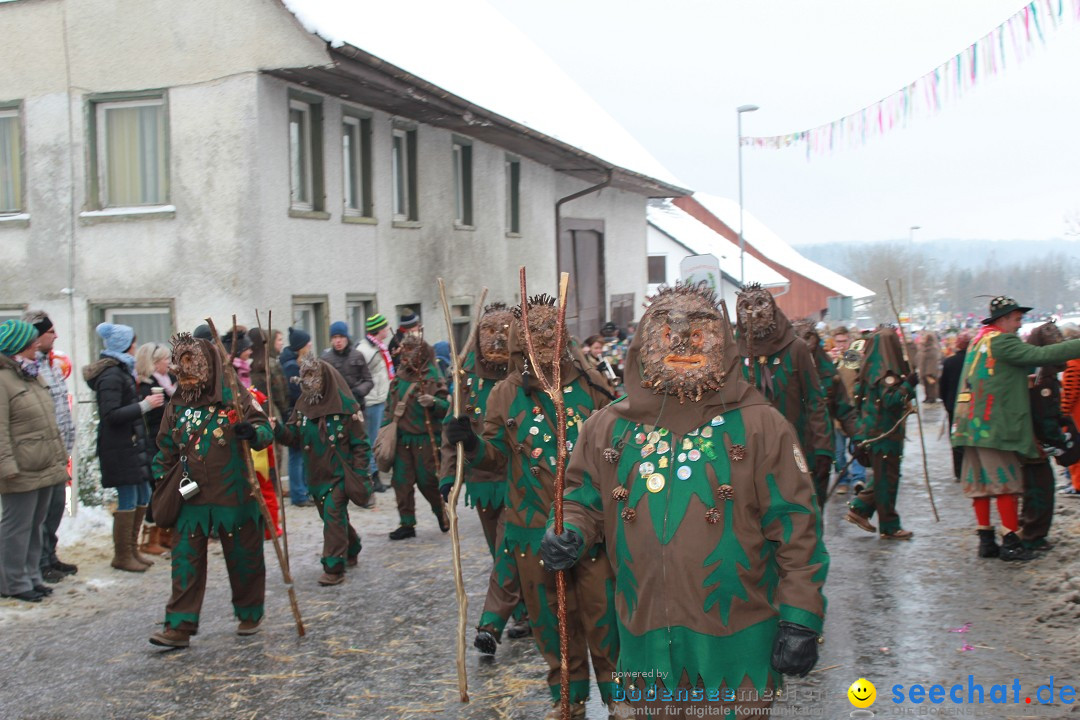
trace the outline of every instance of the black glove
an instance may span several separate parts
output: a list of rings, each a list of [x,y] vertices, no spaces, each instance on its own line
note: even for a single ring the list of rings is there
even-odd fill
[[[913,371],[906,376],[905,375],[904,381],[912,390],[916,389],[919,383],[919,376],[917,371]]]
[[[816,480],[825,479],[827,480],[831,472],[832,460],[826,456],[817,454],[813,471],[813,478]]]
[[[243,440],[252,440],[256,438],[256,429],[251,423],[244,421],[234,424],[234,433],[237,438]]]
[[[443,499],[444,503],[448,502],[453,486],[453,481],[441,484],[439,488],[440,493]]]
[[[466,452],[471,452],[475,451],[478,445],[478,438],[473,430],[470,418],[466,416],[459,416],[450,420],[446,424],[446,436],[451,445],[461,442]]]
[[[805,677],[817,662],[819,637],[816,632],[804,626],[782,620],[778,627],[772,650],[771,663],[774,670],[783,674]]]
[[[548,527],[540,547],[540,554],[546,569],[550,571],[565,570],[570,568],[577,562],[584,541],[577,533],[567,528],[560,534],[556,534],[553,527]]]

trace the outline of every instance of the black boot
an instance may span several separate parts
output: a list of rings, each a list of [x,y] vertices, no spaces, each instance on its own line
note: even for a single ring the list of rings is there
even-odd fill
[[[978,529],[979,542],[978,557],[983,558],[988,558],[999,557],[1000,552],[1000,548],[996,541],[996,530],[992,529]]]
[[[416,537],[415,526],[404,526],[404,525],[389,533],[389,540],[398,540]]]
[[[383,483],[377,471],[372,477],[374,484],[373,488],[375,492],[380,493],[388,491],[388,486]]]
[[[999,555],[1000,559],[1004,561],[1025,561],[1030,560],[1033,556],[1032,550],[1024,546],[1015,532],[1010,532],[1003,537],[1002,544]]]
[[[482,653],[488,655],[495,655],[499,640],[491,632],[484,630],[478,630],[474,642],[474,646]]]

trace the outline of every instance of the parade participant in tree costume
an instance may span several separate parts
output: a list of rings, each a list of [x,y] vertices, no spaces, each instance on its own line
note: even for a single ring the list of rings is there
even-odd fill
[[[933,331],[924,331],[918,339],[916,355],[910,356],[914,359],[919,378],[923,385],[926,404],[932,404],[937,402],[940,392],[939,382],[942,369],[943,354],[940,339]]]
[[[1024,488],[1019,535],[1024,545],[1034,551],[1046,551],[1052,547],[1046,539],[1051,525],[1054,509],[1054,473],[1050,458],[1055,457],[1061,462],[1076,456],[1076,439],[1062,431],[1061,386],[1058,376],[1064,369],[1063,363],[1040,367],[1034,377],[1029,390],[1029,395],[1035,436],[1040,446],[1040,458],[1023,458]],[[1064,340],[1061,330],[1053,321],[1034,328],[1026,342],[1037,347],[1057,344]]]
[[[349,520],[346,489],[347,475],[357,479],[364,492],[359,500],[366,501],[374,490],[368,475],[370,449],[362,419],[362,409],[345,379],[328,362],[308,355],[301,360],[299,380],[301,394],[287,424],[276,427],[275,436],[278,441],[297,451],[303,450],[307,465],[307,480],[309,489],[323,520],[324,546],[321,560],[324,570],[317,583],[325,586],[338,585],[344,581],[346,566],[355,566],[361,549],[361,540]]]
[[[510,618],[514,618],[507,632],[513,638],[526,637],[530,632],[514,561],[506,553],[496,552],[496,548],[502,545],[505,523],[503,512],[507,491],[506,472],[491,473],[477,468],[466,468],[464,478],[467,505],[475,507],[495,564],[489,577],[489,586],[474,645],[484,654],[493,654]],[[482,433],[488,400],[495,384],[506,377],[509,358],[509,329],[514,318],[511,310],[502,303],[495,303],[484,308],[474,343],[467,351],[462,370],[465,374],[462,378],[455,378],[455,388],[462,390],[464,414],[471,418],[474,433]],[[445,439],[442,446],[441,481],[440,488],[445,501],[448,497],[455,478],[456,446]]]
[[[904,423],[900,421],[913,398],[919,380],[903,359],[899,336],[893,328],[883,327],[873,334],[868,342],[856,384],[855,402],[858,413],[857,431],[853,439],[855,444],[874,439],[866,448],[860,448],[856,456],[863,465],[874,470],[870,481],[849,504],[846,520],[869,532],[879,531],[869,520],[877,512],[882,539],[910,540],[914,533],[902,528],[899,515],[895,510],[905,435]]]
[[[744,359],[743,374],[784,416],[795,428],[804,454],[810,459],[814,488],[827,487],[834,452],[831,428],[827,420],[825,399],[810,352],[804,343],[797,341],[789,320],[776,304],[770,292],[754,282],[739,293],[737,302],[738,352]]]
[[[510,365],[507,378],[495,386],[488,399],[482,440],[475,435],[469,418],[462,416],[447,424],[447,437],[451,443],[464,442],[472,466],[497,474],[509,472],[504,536],[497,552],[501,557],[495,572],[502,572],[505,561],[515,562],[535,642],[550,667],[547,680],[554,706],[548,718],[559,718],[560,658],[555,578],[540,565],[540,545],[553,504],[556,461],[554,406],[530,369],[518,307],[510,332]],[[584,718],[589,689],[590,658],[603,702],[612,702],[615,663],[619,650],[614,613],[614,583],[604,544],[601,538],[584,549],[585,560],[567,574],[566,585],[569,646],[570,702],[574,718]],[[565,406],[567,448],[572,451],[584,420],[609,402],[603,375],[577,365],[568,350],[559,358]],[[557,315],[554,299],[543,295],[529,298],[528,318],[537,362],[549,376],[554,371]]]
[[[602,537],[608,543],[618,612],[620,696],[619,717],[638,717],[645,708],[664,708],[663,718],[747,713],[770,706],[784,674],[806,675],[814,665],[826,605],[822,592],[829,561],[820,533],[819,513],[801,446],[792,427],[744,377],[729,322],[717,306],[715,294],[703,285],[662,288],[646,310],[627,356],[626,397],[588,419],[568,468],[564,510],[565,531],[559,536],[550,528],[542,544],[543,561],[550,570],[582,564],[585,549]],[[681,694],[683,700],[664,702],[665,692]]]
[[[1080,338],[1038,348],[1023,342],[1017,335],[1025,313],[1032,308],[1019,306],[1013,298],[998,296],[990,301],[990,313],[968,350],[961,376],[954,413],[952,445],[965,448],[961,476],[965,496],[972,498],[978,526],[979,557],[997,557],[1009,561],[1030,559],[1032,552],[1023,545],[1019,536],[1018,497],[1023,491],[1022,459],[1039,459],[1041,451],[1035,439],[1028,388],[1028,374],[1031,368],[1062,363],[1080,356]],[[995,498],[1004,534],[999,548],[994,527],[990,525],[990,498]]]
[[[172,594],[166,609],[164,629],[150,637],[151,644],[176,648],[188,647],[190,636],[197,632],[207,577],[207,540],[213,532],[219,537],[231,584],[234,613],[240,621],[236,634],[248,636],[257,632],[264,612],[265,568],[263,553],[263,519],[257,501],[252,497],[241,440],[247,440],[253,450],[269,446],[274,438],[266,417],[246,390],[239,397],[240,414],[233,410],[234,399],[228,385],[221,353],[209,342],[183,333],[173,338],[172,372],[178,377],[178,387],[165,409],[158,437],[159,450],[153,461],[153,472],[160,485],[172,473],[181,473],[198,484],[198,493],[183,502],[175,528],[179,539],[172,553]]]
[[[795,323],[793,327],[797,337],[804,341],[809,349],[817,372],[820,385],[826,401],[826,422],[828,428],[838,427],[846,438],[850,438],[854,435],[857,416],[845,386],[839,376],[839,370],[822,345],[821,339],[813,321],[805,319]],[[827,498],[828,488],[828,472],[821,476],[815,476],[815,490],[819,504],[823,505]]]
[[[416,537],[415,486],[429,503],[443,533],[450,529],[439,487],[436,457],[439,451],[439,432],[442,420],[450,408],[446,381],[437,366],[433,349],[418,333],[405,334],[398,347],[396,374],[390,385],[383,427],[392,422],[399,403],[405,402],[405,409],[397,423],[398,439],[392,482],[400,518],[400,526],[389,534],[391,541]]]

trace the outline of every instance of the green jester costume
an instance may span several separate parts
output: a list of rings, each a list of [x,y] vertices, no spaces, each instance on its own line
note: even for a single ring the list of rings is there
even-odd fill
[[[520,638],[530,634],[516,566],[506,553],[496,552],[503,545],[505,530],[504,508],[507,494],[507,471],[493,473],[477,468],[467,467],[464,474],[466,504],[476,509],[494,563],[474,645],[484,654],[494,654],[507,623],[513,618],[509,633],[513,637]],[[479,321],[477,336],[467,353],[461,370],[463,374],[454,384],[454,391],[462,393],[463,412],[470,418],[474,432],[482,433],[490,395],[495,385],[506,377],[509,358],[509,329],[514,319],[510,309],[500,302],[486,307]],[[446,498],[455,479],[457,454],[456,445],[443,438],[440,489]]]
[[[178,376],[178,388],[165,410],[157,440],[159,450],[153,461],[154,476],[159,483],[173,473],[182,473],[198,484],[198,493],[183,502],[175,528],[179,540],[172,552],[172,594],[166,609],[164,631],[151,637],[152,643],[169,647],[187,647],[189,637],[197,632],[207,577],[207,542],[212,532],[220,540],[230,580],[234,613],[241,622],[238,634],[254,633],[264,613],[265,569],[263,553],[263,519],[247,478],[246,460],[239,439],[246,439],[256,451],[270,445],[274,437],[266,417],[248,392],[241,392],[239,414],[233,410],[233,397],[225,378],[221,355],[209,342],[183,334],[173,340],[173,368]]]
[[[301,395],[287,424],[278,426],[275,434],[278,441],[297,451],[303,451],[307,468],[307,482],[324,524],[324,540],[322,558],[324,572],[317,582],[322,585],[336,585],[343,582],[347,564],[353,566],[361,550],[361,539],[349,521],[347,484],[360,494],[352,499],[360,504],[366,503],[373,490],[367,471],[370,462],[369,447],[361,409],[346,381],[336,369],[323,360],[307,355],[300,364]]]
[[[583,549],[604,538],[614,576],[619,641],[620,717],[638,717],[644,708],[663,708],[663,718],[745,713],[769,707],[785,673],[806,674],[814,663],[826,605],[822,592],[829,561],[821,536],[818,508],[800,443],[789,423],[742,376],[730,326],[718,309],[714,294],[700,286],[664,288],[652,302],[629,349],[626,370],[627,396],[592,416],[583,427],[568,470],[564,509],[566,530],[559,536],[550,529],[543,542],[543,557],[550,570],[581,563]]]
[[[447,426],[448,438],[453,440],[452,429],[463,433],[472,466],[486,471],[498,482],[508,471],[504,533],[497,547],[496,575],[508,575],[516,569],[534,638],[549,667],[547,680],[553,702],[560,699],[560,657],[555,580],[540,564],[539,551],[554,498],[554,477],[556,461],[554,406],[528,368],[519,320],[514,321],[510,334],[511,361],[507,378],[495,386],[488,400],[482,440],[475,436],[463,416]],[[611,701],[619,646],[614,614],[614,583],[601,537],[586,550],[587,559],[567,575],[567,615],[569,626],[569,650],[570,698],[576,717],[584,717],[584,703],[589,695],[589,672],[590,658],[603,702]],[[565,404],[567,448],[573,450],[584,420],[611,400],[604,390],[607,381],[595,371],[583,368],[567,351],[561,360],[562,391]],[[529,299],[529,321],[540,364],[549,370],[554,365],[555,311],[552,298],[541,296]]]

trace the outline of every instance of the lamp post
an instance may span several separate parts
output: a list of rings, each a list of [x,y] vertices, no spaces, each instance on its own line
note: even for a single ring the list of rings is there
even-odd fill
[[[743,219],[742,144],[741,117],[743,113],[757,111],[760,107],[750,104],[737,106],[738,158],[739,229],[740,267],[740,289],[745,285],[745,244],[743,232],[744,223]]]

